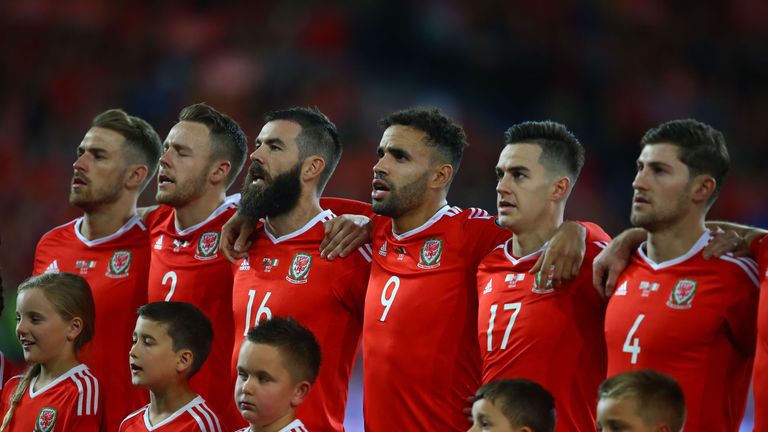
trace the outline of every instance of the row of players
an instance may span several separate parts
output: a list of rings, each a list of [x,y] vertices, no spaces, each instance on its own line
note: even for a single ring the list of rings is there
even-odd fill
[[[76,275],[63,273],[33,276],[18,287],[18,330],[27,358],[35,371],[10,379],[0,401],[0,413],[4,413],[0,431],[24,430],[97,432],[102,430],[103,410],[99,410],[99,383],[88,367],[77,360],[77,351],[91,340],[94,333],[95,306],[88,282]],[[150,430],[181,431],[198,430],[219,432],[223,430],[217,416],[190,387],[189,380],[200,368],[210,353],[213,331],[210,320],[192,304],[180,302],[155,302],[139,307],[130,356],[133,384],[149,390],[151,404],[125,417],[118,432],[139,432]],[[274,317],[250,329],[239,351],[234,396],[249,427],[236,432],[276,431],[281,432],[307,432],[305,425],[295,415],[296,408],[306,399],[318,374],[321,362],[321,349],[313,333],[291,318]],[[650,370],[624,372],[603,382],[598,391],[597,425],[605,431],[623,430],[680,432],[686,418],[683,392],[672,378]],[[500,379],[482,386],[473,397],[472,417],[474,424],[470,431],[513,432],[553,432],[557,419],[553,396],[536,383],[525,379]],[[162,412],[171,405],[183,406],[175,414],[154,425],[151,413]],[[39,396],[22,401],[28,389],[32,389]]]
[[[527,122],[508,129],[497,167],[498,218],[478,209],[462,210],[448,205],[446,197],[467,142],[462,128],[434,109],[412,109],[385,116],[372,187],[372,206],[344,200],[318,200],[342,152],[334,124],[316,110],[297,108],[269,113],[257,141],[239,204],[225,192],[243,165],[247,146],[244,134],[233,120],[202,103],[184,109],[160,151],[160,140],[149,125],[116,109],[98,115],[79,147],[69,201],[84,210],[84,216],[43,236],[36,251],[35,273],[65,271],[78,273],[90,281],[96,302],[96,338],[84,348],[83,357],[105,383],[105,413],[109,429],[114,431],[122,418],[147,400],[131,390],[129,369],[123,360],[134,309],[147,301],[174,300],[195,304],[213,321],[215,333],[211,358],[191,382],[194,389],[208,399],[230,431],[243,424],[220,371],[231,370],[246,329],[272,315],[293,315],[315,333],[325,354],[315,390],[298,412],[311,430],[341,430],[349,373],[362,334],[364,367],[364,411],[367,430],[464,430],[467,424],[460,408],[480,383],[515,375],[539,382],[556,396],[559,430],[591,430],[594,424],[595,390],[605,376],[647,366],[669,373],[680,382],[689,403],[688,429],[736,430],[744,408],[755,343],[758,274],[754,261],[726,256],[704,262],[702,250],[711,237],[703,221],[721,186],[729,162],[722,134],[694,120],[672,121],[645,134],[633,189],[632,222],[645,230],[624,235],[596,260],[617,268],[639,234],[649,238],[636,252],[609,302],[592,287],[592,262],[610,239],[596,224],[563,222],[565,204],[583,164],[583,147],[564,126],[551,122]],[[136,200],[159,162],[157,208],[136,212]],[[755,399],[765,406],[764,348],[760,343],[755,366]],[[224,252],[240,260],[232,267],[217,249],[220,242]],[[369,216],[335,218],[322,205],[339,213]],[[219,234],[223,224],[237,211],[235,219]],[[372,243],[356,248],[356,242],[360,237]],[[756,427],[766,422],[757,409]]]

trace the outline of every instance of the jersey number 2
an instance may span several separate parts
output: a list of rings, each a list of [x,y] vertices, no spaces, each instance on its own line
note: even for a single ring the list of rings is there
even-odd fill
[[[165,298],[166,302],[170,301],[175,290],[178,280],[177,274],[173,271],[169,271],[164,275],[162,279],[161,284],[165,286],[167,282],[170,282],[170,288],[166,297]]]

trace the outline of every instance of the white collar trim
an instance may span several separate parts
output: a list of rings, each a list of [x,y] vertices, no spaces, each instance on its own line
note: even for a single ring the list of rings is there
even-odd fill
[[[659,263],[655,262],[648,257],[645,251],[647,245],[647,241],[643,242],[638,248],[638,253],[643,260],[655,271],[670,267],[681,263],[689,259],[699,253],[707,245],[711,238],[710,232],[706,230],[692,247],[684,254],[676,258]]]
[[[401,234],[397,234],[394,230],[394,220],[392,226],[392,232],[394,236],[397,240],[401,240],[405,238],[409,237],[423,231],[427,229],[441,218],[450,211],[453,207],[446,205],[442,207],[428,220],[420,226],[411,230]]]
[[[297,230],[279,237],[275,237],[273,233],[270,232],[267,221],[264,221],[264,230],[269,239],[276,244],[299,236],[307,231],[321,221],[332,218],[334,216],[331,210],[324,210],[319,213],[309,221],[302,227]]]
[[[81,234],[81,230],[84,217],[77,218],[73,227],[77,238],[84,244],[89,247],[93,247],[113,240],[119,237],[137,225],[143,230],[147,230],[146,229],[140,216],[135,214],[121,227],[115,232],[107,236],[97,239],[89,240]]]
[[[224,202],[203,221],[189,228],[181,230],[176,223],[175,218],[175,209],[174,212],[174,226],[178,236],[185,236],[193,232],[206,224],[227,210],[232,206],[238,204],[240,200],[240,194],[238,193],[225,198]]]

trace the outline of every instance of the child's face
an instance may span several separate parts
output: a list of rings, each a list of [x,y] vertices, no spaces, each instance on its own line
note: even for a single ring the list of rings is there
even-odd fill
[[[24,358],[27,362],[47,365],[57,361],[74,355],[74,339],[78,334],[73,327],[72,320],[66,320],[61,317],[52,304],[45,296],[41,289],[28,288],[18,294],[16,309],[16,334],[22,346]]]
[[[474,402],[472,409],[473,426],[469,430],[469,432],[517,432],[523,430],[512,426],[511,422],[505,416],[491,401],[484,399],[480,399]]]
[[[148,388],[162,388],[175,382],[178,378],[179,354],[173,350],[173,342],[167,330],[167,325],[144,317],[138,317],[133,336],[133,344],[129,356],[132,384],[138,386]]]
[[[597,407],[597,417],[596,421],[598,430],[604,432],[649,432],[670,431],[667,425],[655,426],[648,426],[641,417],[637,415],[636,402],[632,397],[618,399],[608,398],[599,400]]]
[[[245,420],[256,426],[263,427],[292,416],[292,409],[299,405],[305,397],[309,386],[307,381],[295,384],[288,370],[284,367],[281,354],[277,348],[269,345],[255,343],[245,340],[238,355],[237,368],[238,376],[235,387],[235,399],[238,409]]]

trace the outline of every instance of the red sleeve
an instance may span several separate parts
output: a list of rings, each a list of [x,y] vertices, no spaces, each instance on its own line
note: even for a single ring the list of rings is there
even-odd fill
[[[496,218],[481,209],[471,208],[464,211],[469,212],[463,228],[465,232],[462,236],[471,245],[472,257],[477,263],[489,253],[498,245],[504,242],[512,236],[512,232],[505,229],[496,223]]]
[[[350,265],[344,266],[347,271],[339,277],[338,281],[332,284],[334,288],[334,293],[339,301],[359,319],[362,324],[365,299],[370,272],[371,263],[364,256],[370,257],[370,252],[369,245],[367,244],[359,248],[365,251],[356,250],[347,260]]]
[[[335,215],[350,214],[357,214],[372,218],[374,214],[369,203],[349,199],[339,198],[321,197],[320,202],[321,208],[331,210]]]
[[[150,230],[155,226],[169,214],[173,211],[172,207],[165,205],[160,205],[146,213],[144,217],[144,222],[147,228]]]
[[[40,274],[44,272],[47,264],[44,262],[44,258],[42,256],[43,245],[46,238],[47,234],[39,240],[36,246],[34,257],[33,267],[32,271],[32,275],[36,275]]]
[[[731,300],[725,310],[725,318],[730,335],[736,347],[746,356],[751,356],[755,352],[757,332],[757,312],[759,297],[759,290],[752,278],[758,276],[747,274],[753,270],[749,266],[750,261],[754,266],[754,261],[744,258],[736,258],[741,269],[733,268],[731,283],[734,288],[727,293]]]

